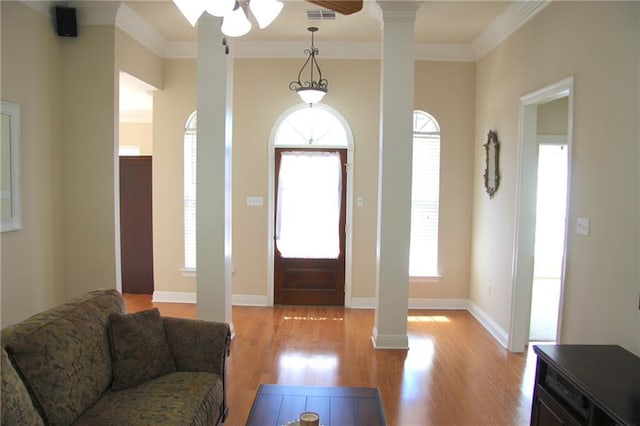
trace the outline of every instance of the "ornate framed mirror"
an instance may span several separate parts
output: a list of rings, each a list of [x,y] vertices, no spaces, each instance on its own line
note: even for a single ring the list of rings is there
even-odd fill
[[[499,144],[496,132],[490,130],[487,137],[487,142],[483,145],[485,149],[485,158],[484,183],[484,187],[490,199],[492,199],[499,186],[500,181],[499,166]]]
[[[1,232],[18,230],[22,228],[20,183],[20,108],[18,105],[6,102],[2,102],[0,116],[1,120],[0,124],[1,160],[0,171],[1,177],[0,181],[1,187]]]

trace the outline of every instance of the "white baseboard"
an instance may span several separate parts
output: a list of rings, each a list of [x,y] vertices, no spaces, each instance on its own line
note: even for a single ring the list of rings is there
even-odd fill
[[[508,333],[501,327],[482,309],[468,299],[450,299],[412,298],[409,302],[409,309],[432,309],[455,310],[468,310],[491,335],[504,347],[508,348]],[[154,291],[152,301],[166,303],[196,303],[196,292],[178,292]],[[378,335],[376,330],[372,338],[375,347],[381,349],[402,349],[408,346],[407,336]],[[232,304],[236,306],[249,306],[264,307],[268,306],[268,297],[261,295],[232,295]],[[376,298],[352,298],[351,309],[376,309]]]
[[[264,307],[268,306],[268,297],[260,295],[243,295],[233,294],[232,297],[232,305],[237,306],[247,306]]]
[[[454,310],[468,310],[468,299],[446,298],[410,298],[408,307],[411,309],[431,309]]]
[[[483,310],[471,301],[469,299],[468,304],[468,310],[480,323],[503,347],[508,348],[508,333],[498,324]]]
[[[375,309],[376,305],[376,298],[352,298],[351,301],[351,308],[354,309]]]
[[[190,303],[194,304],[197,303],[197,294],[194,292],[181,292],[159,291],[154,291],[152,299],[153,302],[169,303]],[[261,307],[268,306],[268,300],[267,296],[255,295],[232,295],[232,304],[240,306],[256,306]]]
[[[409,349],[408,337],[406,334],[402,335],[384,335],[378,334],[377,328],[374,326],[371,338],[374,348],[379,349],[387,349],[404,350]]]
[[[196,304],[196,292],[182,292],[160,291],[154,291],[152,299],[152,302],[171,303],[189,303]]]

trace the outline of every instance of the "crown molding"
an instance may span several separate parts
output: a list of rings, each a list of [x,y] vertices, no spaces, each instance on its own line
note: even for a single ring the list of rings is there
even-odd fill
[[[50,1],[40,1],[24,0],[20,0],[23,4],[40,13],[51,18],[52,14],[52,6]]]
[[[165,38],[152,26],[124,3],[122,3],[116,16],[116,26],[160,57],[165,57],[166,51],[169,44]]]
[[[495,48],[548,5],[553,0],[527,0],[525,1],[515,1],[482,32],[471,44],[477,60],[481,58]]]
[[[121,1],[98,1],[84,0],[82,1],[70,1],[67,5],[71,7],[75,7],[77,11],[77,19],[78,25],[85,25],[89,26],[94,25],[115,25],[116,21],[116,16],[121,5]]]
[[[67,5],[78,8],[78,21],[80,25],[106,25],[113,24],[159,56],[168,59],[191,59],[197,57],[197,42],[173,42],[167,40],[145,20],[125,4],[118,1],[70,1]],[[420,60],[473,62],[480,59],[521,27],[549,4],[553,0],[526,0],[514,2],[499,16],[470,44],[438,44],[424,43],[415,45],[415,59]],[[300,58],[308,45],[304,42],[247,42],[237,39],[232,46],[232,54],[237,58]],[[329,59],[380,59],[381,46],[379,42],[364,43],[360,42],[332,42],[321,45],[321,57]],[[399,20],[404,13],[413,14],[422,3],[409,0],[396,2],[390,1],[377,2],[372,10],[379,11],[381,2],[388,9],[393,9]],[[20,0],[22,3],[42,14],[52,16],[53,1]]]

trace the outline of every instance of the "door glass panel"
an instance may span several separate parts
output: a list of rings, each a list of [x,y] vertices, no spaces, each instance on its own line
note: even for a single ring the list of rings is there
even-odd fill
[[[283,258],[336,259],[340,256],[340,242],[339,233],[341,198],[341,161],[339,152],[293,151],[281,152],[280,168],[278,176],[276,226],[276,246]]]

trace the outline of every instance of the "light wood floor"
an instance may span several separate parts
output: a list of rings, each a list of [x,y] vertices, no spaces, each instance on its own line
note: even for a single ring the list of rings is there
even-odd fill
[[[317,307],[280,307],[266,308],[233,306],[232,315],[236,335],[232,343],[227,372],[227,395],[230,412],[226,425],[243,425],[247,419],[258,385],[263,383],[303,385],[379,387],[388,424],[401,426],[428,425],[529,425],[531,400],[535,367],[534,353],[513,354],[503,349],[467,311],[410,311],[408,330],[410,351],[374,349],[370,338],[375,314],[370,310]],[[152,303],[149,295],[124,295],[129,313],[157,306],[163,315],[196,318],[196,305],[182,304]]]

